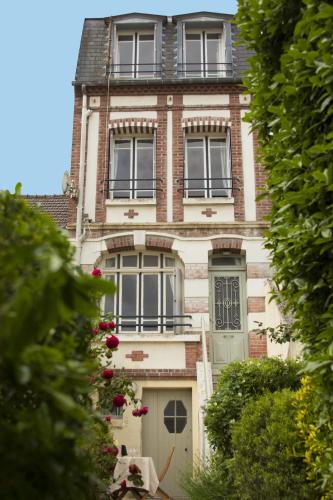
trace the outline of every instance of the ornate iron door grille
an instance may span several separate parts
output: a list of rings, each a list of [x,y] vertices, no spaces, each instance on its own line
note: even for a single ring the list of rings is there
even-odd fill
[[[242,330],[241,319],[240,281],[240,276],[215,276],[214,280],[215,302],[214,306],[215,310],[215,330],[222,331],[238,331]]]

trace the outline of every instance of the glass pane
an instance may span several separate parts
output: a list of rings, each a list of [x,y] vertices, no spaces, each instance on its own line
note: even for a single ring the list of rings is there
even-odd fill
[[[182,401],[181,400],[177,400],[176,403],[176,416],[187,416],[187,412],[185,407]]]
[[[153,139],[143,140],[136,140],[137,150],[137,160],[136,162],[137,166],[136,179],[137,177],[136,187],[137,189],[136,194],[137,198],[154,198],[154,181],[152,180],[154,177],[154,154]]]
[[[115,70],[115,76],[120,77],[131,77],[133,74],[133,66],[134,44],[134,35],[124,36],[126,35],[118,35],[118,64]]]
[[[114,256],[113,258],[107,259],[106,259],[105,263],[105,267],[108,268],[114,268],[115,266],[115,262],[116,260]]]
[[[174,433],[175,431],[175,418],[173,417],[165,417],[164,419],[164,423],[169,433]]]
[[[174,322],[178,324],[180,320],[176,319],[177,318],[173,319],[174,309],[174,276],[167,274],[165,276],[165,314],[170,317],[164,318],[167,325],[166,330],[172,330]]]
[[[240,280],[239,276],[220,276],[214,278],[215,304],[215,330],[241,330],[241,324],[240,293]]]
[[[227,167],[226,148],[226,143],[225,139],[210,139],[209,141],[210,173],[210,178],[211,176],[210,187],[212,188],[209,195],[215,197],[219,196],[227,197],[231,192],[231,184],[230,173]]]
[[[125,267],[137,267],[138,263],[137,265],[138,258],[137,255],[126,255],[122,257],[122,266]]]
[[[115,179],[111,184],[112,191],[111,192],[114,198],[130,198],[131,178],[131,141],[127,140],[123,140],[121,141],[115,141],[114,150],[114,159],[112,171],[112,179]]]
[[[212,257],[212,265],[215,266],[237,266],[242,265],[242,261],[241,257],[229,256],[220,256],[216,257]]]
[[[186,45],[185,49],[186,51],[186,76],[202,76],[202,43],[200,34],[186,34],[186,42],[185,40]]]
[[[181,433],[184,429],[186,425],[187,421],[187,418],[185,417],[179,417],[177,418],[176,419],[176,433]]]
[[[144,267],[158,267],[159,263],[159,258],[158,256],[150,255],[144,255],[143,258],[143,263]]]
[[[220,34],[207,34],[206,41],[206,66],[207,76],[217,76],[221,71],[221,54],[220,50],[221,44],[221,38]]]
[[[159,299],[158,280],[159,276],[156,274],[154,275],[143,275],[143,317],[143,327],[144,331],[157,330],[159,309],[158,304]]]
[[[174,258],[166,257],[165,258],[165,267],[175,267],[175,260]]]
[[[154,34],[149,35],[139,35],[138,40],[138,76],[145,77],[149,78],[154,76]]]
[[[164,415],[167,416],[174,416],[175,414],[175,402],[176,401],[172,400],[168,402],[164,410]]]
[[[186,145],[187,143],[187,175],[188,179],[185,185],[188,198],[189,197],[205,197],[205,169],[204,146],[204,139],[188,139]]]
[[[111,313],[109,314],[114,314],[114,300],[115,296],[113,294],[112,296],[106,295],[105,298],[104,313],[106,314]],[[113,275],[109,275],[104,277],[107,278],[105,279],[115,282],[115,276]]]
[[[122,278],[121,308],[121,315],[122,313],[121,322],[123,331],[135,331],[136,329],[135,325],[136,321],[137,309],[137,275],[123,275]],[[130,316],[135,318],[131,318],[127,319],[125,318]]]

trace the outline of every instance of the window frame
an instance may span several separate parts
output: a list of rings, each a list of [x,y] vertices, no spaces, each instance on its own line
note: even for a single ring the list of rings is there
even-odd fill
[[[192,28],[185,24],[185,28],[183,32],[183,59],[184,63],[183,74],[186,78],[211,78],[224,76],[225,71],[223,65],[225,62],[223,55],[225,51],[224,29],[220,28]],[[200,34],[200,44],[201,48],[200,53],[200,60],[197,64],[201,66],[200,74],[193,74],[187,67],[187,35],[197,35]],[[216,63],[221,69],[217,68],[213,74],[210,74],[207,65],[214,63],[207,62],[207,36],[212,34],[219,35],[219,58]]]
[[[230,136],[228,140],[229,133],[223,135],[210,133],[188,134],[184,138],[185,142],[185,152],[184,156],[185,160],[184,171],[184,198],[216,199],[219,198],[227,199],[232,198],[232,170],[230,148]],[[203,154],[204,162],[203,166],[204,174],[204,187],[200,188],[189,188],[189,183],[191,180],[189,176],[188,145],[188,141],[192,140],[201,140],[203,145]],[[223,140],[225,143],[225,156],[226,168],[228,172],[228,177],[225,178],[228,185],[223,188],[214,187],[212,182],[211,151],[211,141],[217,139]],[[204,191],[204,196],[195,195],[191,196],[189,194],[190,191]],[[211,192],[217,191],[221,191],[226,190],[226,196],[219,195],[215,196]],[[222,171],[222,164],[221,166],[221,173]]]
[[[115,276],[115,282],[117,290],[114,296],[113,305],[113,311],[105,309],[107,299],[105,295],[101,303],[102,315],[111,315],[119,319],[120,324],[125,321],[121,318],[123,310],[122,298],[123,288],[123,275],[133,275],[137,277],[136,282],[136,295],[135,312],[136,318],[125,320],[130,326],[131,321],[137,325],[129,331],[126,326],[121,327],[117,326],[117,333],[132,334],[140,334],[175,333],[184,327],[174,326],[174,323],[178,324],[182,322],[182,318],[174,318],[179,314],[183,315],[183,271],[176,258],[172,255],[159,252],[150,252],[148,251],[135,253],[131,252],[124,252],[115,254],[116,260],[116,264],[114,268],[108,268],[103,266],[103,272],[106,279],[110,276]],[[150,321],[158,324],[155,330],[150,326],[145,329],[144,323],[149,321],[149,319],[145,319],[143,314],[144,310],[144,276],[151,275],[157,276],[158,284],[158,296],[157,300],[158,310],[158,315]],[[167,281],[166,276],[172,276],[172,284],[173,297],[172,302],[173,316],[170,320],[166,317],[167,311]],[[137,267],[123,267],[123,257],[133,255],[138,256],[138,263]],[[144,266],[144,256],[149,255],[158,256],[158,266]],[[165,267],[165,257],[170,257],[175,259],[173,267]],[[170,321],[170,325],[166,324]]]
[[[137,79],[150,78],[156,78],[156,40],[155,29],[144,29],[140,30],[135,29],[131,30],[117,30],[116,35],[115,65],[116,71],[114,71],[114,75],[118,78],[133,78]],[[140,63],[139,59],[140,55],[140,49],[139,51],[140,41],[140,35],[149,35],[153,37],[153,59],[151,63],[153,69],[151,74],[147,73],[143,73],[139,71]],[[132,36],[132,62],[128,64],[131,68],[130,74],[126,74],[122,75],[121,70],[121,65],[128,65],[125,63],[120,63],[119,40],[121,36]]]
[[[114,136],[111,130],[110,132],[109,143],[110,158],[109,167],[109,181],[108,198],[112,200],[140,200],[147,199],[152,200],[156,199],[156,134],[139,134]],[[128,182],[126,181],[120,181],[115,177],[116,155],[116,142],[127,141],[130,143],[130,175],[128,180],[129,184],[129,188],[115,189],[115,184],[118,182]],[[147,140],[151,141],[152,157],[152,176],[148,179],[138,179],[138,142]],[[142,188],[143,189],[138,189],[138,181],[148,181],[151,179],[152,186],[151,190]],[[151,193],[151,196],[138,196],[139,192],[147,193]],[[119,193],[129,193],[129,196],[118,196],[114,194]]]

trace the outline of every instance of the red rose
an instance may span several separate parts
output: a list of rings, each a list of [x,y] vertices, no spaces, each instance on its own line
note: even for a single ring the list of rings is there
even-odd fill
[[[132,415],[136,417],[139,417],[140,415],[140,410],[138,409],[136,409],[132,411]]]
[[[99,334],[99,328],[93,328],[92,330],[92,334],[95,335]]]
[[[121,481],[120,485],[121,489],[126,489],[127,487],[127,485],[126,480],[122,480],[124,481]]]
[[[105,416],[104,420],[107,422],[111,422],[112,418],[111,416]]]
[[[115,397],[114,395],[112,402],[114,407],[121,407],[128,403],[123,395],[116,395]]]
[[[102,373],[102,377],[105,379],[111,379],[113,376],[113,370],[111,369],[105,369]]]
[[[91,273],[92,276],[96,277],[100,277],[102,276],[102,272],[101,269],[100,269],[96,267],[94,267],[93,271]]]
[[[137,465],[135,464],[130,464],[129,467],[129,472],[132,474],[137,474],[141,473],[141,471]]]
[[[119,452],[119,449],[115,446],[114,446],[110,448],[110,452],[113,456],[117,456]]]
[[[111,454],[111,448],[107,447],[105,447],[102,449],[102,453],[105,455],[109,454],[110,452]]]
[[[108,327],[109,323],[107,322],[103,321],[98,323],[100,324],[98,325],[100,330],[107,331],[109,329],[109,325]]]
[[[149,409],[147,406],[144,406],[139,410],[141,415],[146,415],[148,413]]]
[[[113,335],[111,336],[106,338],[106,342],[105,342],[108,348],[112,349],[116,348],[119,344],[119,338]]]
[[[116,327],[116,323],[113,321],[112,321],[108,323],[108,327],[110,330],[114,330]]]

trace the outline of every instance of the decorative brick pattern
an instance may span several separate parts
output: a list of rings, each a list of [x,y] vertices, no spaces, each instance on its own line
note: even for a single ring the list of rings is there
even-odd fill
[[[256,194],[256,198],[262,193],[262,188],[265,187],[267,178],[265,170],[263,165],[256,161],[255,166],[255,172]],[[256,200],[256,208],[257,220],[264,220],[264,216],[265,217],[270,214],[271,208],[271,202],[266,198],[264,199]],[[255,130],[253,133],[253,140],[254,154],[255,160],[258,156],[258,144],[257,133]]]
[[[134,211],[133,209],[129,209],[128,212],[124,212],[124,216],[126,216],[130,219],[135,219],[133,218],[139,215],[139,213]]]
[[[233,188],[235,219],[237,221],[243,221],[245,216],[244,203],[244,181],[243,176],[242,153],[241,128],[241,118],[239,104],[239,95],[232,93],[230,96],[230,119],[232,123],[231,132],[231,150],[232,172],[232,176],[234,181]]]
[[[133,361],[144,361],[144,359],[149,357],[149,355],[145,353],[141,350],[137,350],[139,351],[133,351],[129,354],[125,354],[127,355],[125,357],[132,360]]]
[[[201,214],[206,216],[207,218],[211,218],[212,216],[217,214],[217,212],[212,210],[211,208],[206,208],[206,210],[202,211]]]
[[[248,313],[256,313],[265,312],[265,297],[261,297],[259,296],[257,297],[248,297],[247,304],[247,309]]]
[[[122,236],[111,238],[107,240],[106,241],[107,248],[109,253],[113,252],[129,250],[134,250],[134,239],[132,235],[126,235]]]
[[[248,342],[249,340],[249,357],[252,358],[261,358],[267,356],[267,339],[265,335],[263,336],[256,335],[254,332],[250,332],[249,335]]]
[[[185,267],[185,279],[208,279],[208,268],[207,264],[187,264],[186,262]]]
[[[171,252],[172,247],[174,239],[165,237],[155,236],[151,236],[147,235],[146,238],[146,248],[150,250],[156,250],[166,252]]]
[[[185,347],[185,356],[186,368],[195,369],[196,367],[196,362],[198,361],[202,361],[202,348],[201,343],[195,342],[186,342]]]
[[[272,271],[269,264],[267,263],[248,263],[247,266],[247,278],[267,278],[271,277],[272,273]]]
[[[208,297],[203,297],[199,298],[185,298],[185,303],[184,308],[185,314],[196,313],[207,313],[209,310],[208,301]]]
[[[160,380],[183,379],[187,379],[196,380],[196,368],[187,368],[185,369],[123,369],[119,369],[114,370],[114,375],[125,375],[135,380]]]
[[[214,253],[218,253],[221,251],[226,249],[239,252],[242,246],[242,239],[230,238],[218,238],[212,240],[213,252]]]

